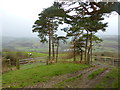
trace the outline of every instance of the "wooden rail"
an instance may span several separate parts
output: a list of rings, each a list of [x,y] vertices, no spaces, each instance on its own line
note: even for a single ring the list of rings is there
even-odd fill
[[[19,64],[25,64],[37,62],[43,63],[47,63],[46,62],[47,57],[36,57],[38,58],[33,58],[21,59],[19,60]],[[40,60],[40,59],[44,59],[45,60]]]
[[[91,57],[94,58],[96,60],[106,62],[109,64],[116,66],[120,66],[120,58],[107,57],[95,56]]]

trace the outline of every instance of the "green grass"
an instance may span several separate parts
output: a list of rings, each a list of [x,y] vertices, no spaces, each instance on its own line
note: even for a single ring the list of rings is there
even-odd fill
[[[69,59],[66,57],[64,57],[69,55],[70,54],[66,53],[63,53],[65,54],[59,54],[58,62],[59,61],[74,61],[74,57],[69,58]],[[78,55],[76,55],[76,61],[80,61],[80,56]],[[82,61],[84,61],[84,56],[83,59]],[[67,55],[67,54],[68,54],[68,55]]]
[[[65,87],[65,83],[70,82],[71,82],[78,79],[82,77],[82,74],[80,74],[80,75],[69,78],[65,80],[54,85],[54,87],[60,88],[64,88]]]
[[[26,51],[37,51],[48,52],[48,48],[26,48]]]
[[[34,57],[38,57],[47,56],[48,54],[41,53],[35,52],[23,52],[26,53],[32,53],[33,58]]]
[[[102,68],[98,69],[94,71],[90,74],[89,74],[87,78],[90,79],[92,79],[101,73],[105,70],[107,69],[105,68]]]
[[[45,63],[31,63],[33,64],[28,64],[20,65],[20,69],[27,69],[37,67],[35,66],[45,65]]]
[[[31,68],[26,69],[22,69],[14,71],[11,71],[7,73],[4,73],[2,79],[3,77],[3,87],[19,88],[31,85],[33,85],[39,82],[43,82],[49,79],[54,76],[65,74],[79,70],[81,70],[90,66],[78,64],[69,63],[67,64],[61,64],[45,65],[41,65]]]
[[[99,88],[118,88],[119,87],[118,84],[119,86],[118,79],[120,76],[119,71],[118,73],[118,68],[113,68],[110,72],[105,75],[100,82],[101,83],[96,84],[96,86],[94,87]]]
[[[83,75],[81,74],[79,75],[74,77],[68,78],[70,79],[65,80],[65,82],[70,82],[75,80],[81,77]]]

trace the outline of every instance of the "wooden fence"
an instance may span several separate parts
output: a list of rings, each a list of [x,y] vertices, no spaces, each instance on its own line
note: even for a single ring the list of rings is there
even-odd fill
[[[35,58],[31,58],[23,59],[19,60],[19,64],[26,64],[38,62],[42,63],[46,63],[47,57],[39,57]]]
[[[107,57],[98,56],[94,56],[91,58],[94,58],[96,60],[108,63],[109,64],[115,66],[120,67],[120,58]]]
[[[8,71],[15,70],[19,68],[19,65],[25,64],[36,63],[46,63],[47,57],[40,57],[32,58],[22,59],[18,60],[18,62],[17,64],[15,60],[15,63],[18,65],[14,65],[10,64],[13,62],[9,59],[5,59],[4,57],[1,59],[0,60],[1,64],[0,62],[0,68],[2,68],[2,70],[0,70],[0,74],[2,72],[3,73]]]

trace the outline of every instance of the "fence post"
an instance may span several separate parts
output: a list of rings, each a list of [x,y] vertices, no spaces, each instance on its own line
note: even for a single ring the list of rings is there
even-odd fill
[[[16,59],[16,68],[19,69],[20,69],[19,59]]]
[[[47,56],[46,63],[46,65],[50,64],[48,63],[49,59],[49,56]]]
[[[10,70],[12,70],[12,66],[11,68],[12,64],[11,66],[11,60],[9,59],[7,59],[8,65]]]
[[[113,59],[113,67],[114,65],[114,57]]]

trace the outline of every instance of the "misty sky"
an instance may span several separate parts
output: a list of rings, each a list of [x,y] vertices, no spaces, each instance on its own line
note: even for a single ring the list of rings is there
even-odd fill
[[[1,3],[0,8],[1,15],[0,18],[0,29],[2,29],[2,36],[24,37],[36,37],[38,36],[34,33],[32,33],[32,25],[34,24],[35,20],[39,19],[38,18],[38,15],[43,9],[48,7],[51,6],[54,0],[0,0]],[[109,26],[106,31],[106,32],[102,33],[104,32],[98,32],[98,35],[117,35],[118,33],[118,14],[114,12],[114,14],[112,14],[109,18],[105,18],[104,22],[108,22],[108,26]],[[66,35],[62,32],[58,32],[62,35]]]

